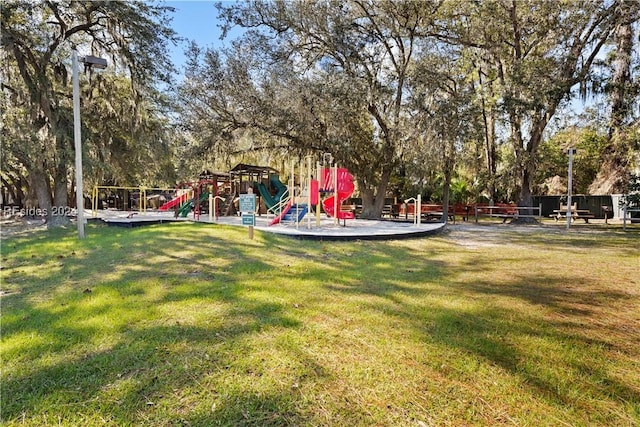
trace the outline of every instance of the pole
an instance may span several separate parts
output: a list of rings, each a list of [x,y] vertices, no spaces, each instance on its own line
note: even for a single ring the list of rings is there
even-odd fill
[[[82,157],[81,134],[80,105],[79,89],[78,60],[77,51],[72,51],[72,65],[73,103],[74,125],[75,170],[76,180],[76,199],[77,221],[77,231],[79,240],[85,238],[84,220],[83,185]]]
[[[339,225],[338,212],[338,167],[336,162],[334,165],[333,183],[334,187],[334,224]]]
[[[213,220],[213,198],[212,191],[210,191],[209,194],[209,221],[212,222]]]
[[[92,190],[92,217],[97,217],[98,201],[98,190],[97,186],[94,186]]]
[[[566,228],[568,229],[570,228],[572,212],[572,171],[573,155],[575,150],[573,148],[569,148],[568,153],[569,157],[568,168],[568,185],[567,208],[567,213],[566,215],[567,219],[567,223]]]
[[[139,188],[139,212],[140,214],[144,214],[146,210],[146,192],[142,186],[140,187]]]
[[[312,168],[312,160],[310,156],[307,156],[307,193],[308,197],[307,206],[307,229],[311,229],[311,203],[312,197],[311,190]]]
[[[291,204],[295,203],[295,165],[294,160],[291,160],[290,169],[289,190],[289,195],[291,202]]]
[[[321,215],[320,211],[321,207],[320,190],[323,189],[323,179],[324,172],[320,165],[320,161],[316,161],[316,173],[318,181],[318,188],[317,201],[315,213],[316,217],[316,226],[320,228],[320,215]]]
[[[248,228],[248,236],[250,240],[254,240],[254,229],[253,222]],[[253,197],[254,205],[253,203],[253,208],[250,213],[253,219],[254,222],[255,220],[255,196]],[[247,192],[250,195],[254,194],[253,193],[253,189],[252,187],[248,187]]]

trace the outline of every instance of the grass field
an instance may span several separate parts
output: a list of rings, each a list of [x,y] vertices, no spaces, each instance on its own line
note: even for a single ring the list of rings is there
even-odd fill
[[[204,426],[213,425],[421,426],[502,425],[537,426],[640,426],[640,239],[638,233],[553,231],[514,227],[454,227],[451,232],[424,239],[384,242],[308,242],[259,233],[248,241],[246,229],[196,224],[174,224],[130,229],[89,226],[87,240],[78,242],[74,229],[23,233],[2,241],[1,414],[3,426],[94,425]]]

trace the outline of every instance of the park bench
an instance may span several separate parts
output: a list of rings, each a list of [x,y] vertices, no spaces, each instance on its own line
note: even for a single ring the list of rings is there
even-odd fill
[[[493,205],[488,205],[480,204],[476,205],[475,210],[476,222],[478,221],[478,217],[482,216],[500,218],[502,219],[503,223],[509,219],[513,219],[518,217],[518,207],[513,204],[509,204],[500,203]]]
[[[443,214],[443,204],[421,204],[421,217],[427,220],[441,219]],[[449,205],[448,214],[448,218],[455,222],[456,215],[461,216],[463,221],[467,221],[472,207],[468,205],[460,203]],[[415,215],[415,204],[408,204],[407,203],[398,205],[397,211],[394,215],[394,217],[403,216],[408,220],[409,215]]]
[[[626,230],[627,228],[627,222],[633,223],[639,221],[640,221],[637,217],[634,217],[634,213],[640,213],[640,208],[635,207],[631,207],[624,205],[626,206],[623,206],[622,218],[623,222],[623,229]]]
[[[456,203],[453,207],[455,216],[456,215],[462,216],[463,220],[464,221],[468,221],[470,211],[472,211],[473,207],[469,205],[460,203]]]
[[[343,212],[350,212],[354,214],[355,216],[356,212],[356,205],[354,204],[344,204],[340,206],[340,211]]]
[[[389,204],[385,205],[382,210],[382,217],[386,216],[390,218],[398,218],[399,212],[399,210],[398,205],[394,205]]]

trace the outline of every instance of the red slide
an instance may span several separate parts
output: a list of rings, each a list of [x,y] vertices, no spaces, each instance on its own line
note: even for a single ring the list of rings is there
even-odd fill
[[[281,221],[289,211],[292,205],[291,200],[289,200],[286,205],[282,210],[280,214],[273,219],[269,224],[269,226],[275,225]]]
[[[159,208],[157,208],[161,211],[165,211],[173,208],[177,205],[178,205],[182,202],[186,202],[188,199],[188,195],[185,191],[185,193],[179,196],[164,204]]]
[[[346,168],[337,168],[337,188],[334,188],[334,183],[332,173],[334,169],[326,168],[323,170],[322,191],[329,192],[337,192],[338,201],[337,202],[338,209],[337,216],[338,219],[354,219],[355,217],[354,213],[346,211],[344,212],[340,210],[341,204],[353,194],[354,190],[353,177]],[[334,203],[335,194],[323,201],[322,203],[325,213],[332,217],[334,216],[335,201]]]

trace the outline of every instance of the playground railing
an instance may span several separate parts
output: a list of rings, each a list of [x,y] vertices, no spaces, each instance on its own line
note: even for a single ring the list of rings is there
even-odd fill
[[[279,215],[283,211],[290,199],[289,192],[287,189],[280,198],[277,204],[267,209],[267,218],[270,219]]]
[[[627,226],[627,221],[632,222],[635,218],[631,217],[631,213],[636,212],[640,212],[640,208],[633,208],[629,207],[625,204],[623,207],[623,214],[622,218],[623,222],[623,230],[627,231],[626,230]]]
[[[405,200],[404,202],[407,206],[411,203],[413,203],[414,221],[414,225],[420,225],[421,219],[421,215],[415,215],[415,212],[420,212],[422,211],[421,204],[421,195],[418,195],[417,198],[410,198]],[[409,209],[407,208],[404,213],[408,213]]]
[[[219,217],[219,213],[218,213],[220,205],[216,202],[220,201],[224,202],[225,198],[219,195],[213,196],[210,193],[209,202],[209,220],[212,221],[218,221]]]
[[[91,203],[92,217],[97,217],[98,211],[106,207],[101,206],[104,200],[100,200],[101,191],[107,193],[117,193],[119,191],[128,191],[132,193],[138,192],[138,199],[135,199],[130,196],[127,200],[123,199],[122,209],[128,211],[138,210],[139,214],[143,214],[150,209],[156,209],[157,207],[153,206],[149,207],[149,202],[147,192],[166,192],[176,190],[172,187],[156,187],[134,186],[104,186],[94,185],[92,189],[91,198]]]

